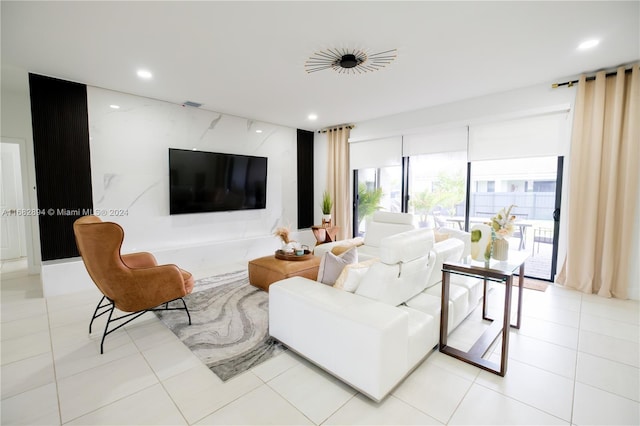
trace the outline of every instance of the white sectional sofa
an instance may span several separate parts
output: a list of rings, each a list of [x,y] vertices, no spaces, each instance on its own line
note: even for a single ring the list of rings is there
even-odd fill
[[[364,238],[355,238],[351,240],[341,241],[337,241],[320,245],[315,247],[314,252],[315,256],[320,256],[337,246],[344,245],[358,245],[358,254],[360,261],[378,257],[380,245],[383,238],[396,234],[414,229],[413,221],[414,217],[412,214],[404,213],[396,213],[380,211],[376,211],[371,216],[366,219],[366,233]]]
[[[441,305],[440,300],[441,265],[445,260],[458,260],[469,254],[470,238],[468,233],[454,230],[448,239],[434,244],[433,230],[417,229],[381,238],[377,251],[379,262],[373,263],[363,275],[356,290],[350,292],[312,280],[296,277],[283,280],[271,285],[269,293],[269,334],[291,349],[376,401],[380,401],[402,381],[438,344]],[[452,277],[449,305],[449,322],[451,331],[476,307],[482,296],[482,284],[480,280],[462,277]]]

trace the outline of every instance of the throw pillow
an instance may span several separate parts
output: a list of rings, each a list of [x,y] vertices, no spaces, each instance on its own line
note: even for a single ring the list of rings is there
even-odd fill
[[[450,236],[449,234],[441,232],[435,231],[434,232],[434,238],[436,243],[439,242],[443,241],[449,238]]]
[[[345,242],[335,246],[331,250],[332,253],[338,256],[347,251],[353,247],[355,247],[359,246],[363,244],[363,239],[362,237],[358,237],[345,241]]]
[[[372,264],[380,260],[376,258],[375,258],[362,262],[346,265],[337,279],[333,287],[349,292],[356,292],[361,280]]]
[[[321,282],[328,285],[334,285],[337,279],[345,266],[357,262],[357,249],[353,246],[352,248],[338,256],[337,256],[330,252],[326,253],[322,256],[318,271],[317,281]]]

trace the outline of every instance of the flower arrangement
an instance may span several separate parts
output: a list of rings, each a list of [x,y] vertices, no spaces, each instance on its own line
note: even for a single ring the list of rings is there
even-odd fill
[[[511,215],[511,209],[516,206],[511,204],[508,208],[504,208],[499,211],[496,215],[492,217],[490,225],[494,231],[497,238],[502,238],[513,235],[514,230],[514,223],[516,218],[515,215]]]
[[[279,227],[275,230],[274,235],[278,237],[282,240],[283,244],[288,244],[292,242],[289,238],[290,234],[290,228],[287,226],[281,226],[283,227]]]

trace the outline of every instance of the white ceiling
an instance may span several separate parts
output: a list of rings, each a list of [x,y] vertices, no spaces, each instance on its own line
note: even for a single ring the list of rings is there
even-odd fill
[[[516,88],[562,80],[586,72],[631,62],[640,59],[640,2],[556,2],[364,2],[150,2],[15,2],[1,1],[2,64],[68,80],[177,103],[188,100],[203,103],[205,109],[308,130],[344,123],[351,123]],[[396,60],[381,71],[359,75],[342,75],[330,70],[307,74],[304,69],[305,60],[316,51],[330,48],[360,48],[372,53],[396,48],[398,52]],[[597,48],[587,51],[577,51],[578,43],[593,38],[602,40]],[[134,72],[143,67],[155,74],[151,81],[141,81]],[[318,120],[311,123],[306,115],[316,112]]]

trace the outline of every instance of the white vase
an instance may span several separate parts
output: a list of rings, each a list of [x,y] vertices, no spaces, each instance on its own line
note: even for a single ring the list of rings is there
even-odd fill
[[[493,242],[493,246],[492,257],[497,260],[504,261],[508,260],[509,243],[506,239],[502,238],[498,238]]]
[[[331,226],[331,214],[323,214],[322,217],[322,225],[325,226]]]
[[[471,258],[477,261],[484,261],[488,260],[487,251],[488,250],[490,254],[492,237],[491,226],[484,224],[476,224],[471,229]]]

